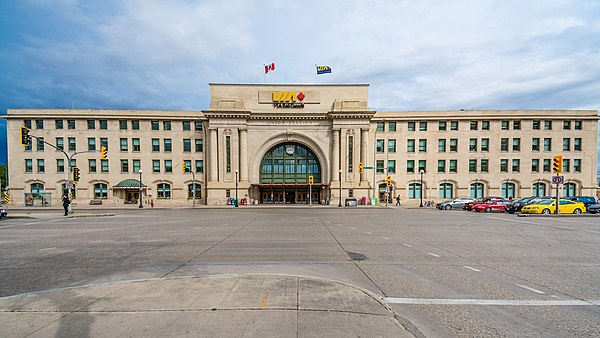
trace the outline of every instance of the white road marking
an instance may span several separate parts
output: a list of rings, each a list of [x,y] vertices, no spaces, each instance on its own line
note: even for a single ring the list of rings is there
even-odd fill
[[[370,235],[373,233],[367,231],[366,233]]]
[[[407,244],[403,244],[403,246],[408,247],[413,247],[411,245]]]
[[[15,226],[13,225],[9,225],[11,226],[1,226],[0,229],[5,228],[11,228]]]
[[[425,305],[486,305],[509,306],[597,306],[600,302],[600,300],[497,300],[475,299],[433,299],[411,298],[383,298],[384,302],[391,304]]]
[[[50,248],[40,249],[40,251],[44,251],[53,250],[57,248],[54,247]]]
[[[539,294],[545,294],[545,292],[529,287],[524,285],[516,284],[518,286],[525,289],[533,292]]]
[[[477,272],[481,272],[481,270],[468,266],[463,266],[466,268],[473,271]]]
[[[389,240],[391,238],[385,237],[383,237],[384,239]]]
[[[350,227],[351,229],[356,230],[356,228],[354,227]]]
[[[41,221],[28,223],[22,224],[25,225],[32,225],[48,223],[60,221],[66,221],[70,219],[68,218],[64,219],[60,218],[62,219],[57,219]]]
[[[343,227],[343,225],[342,224],[338,224],[338,226]]]
[[[437,258],[438,258],[442,257],[438,255],[433,253],[428,252],[427,254]]]

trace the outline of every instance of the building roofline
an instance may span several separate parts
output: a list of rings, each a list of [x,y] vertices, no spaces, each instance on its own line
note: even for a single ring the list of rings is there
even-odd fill
[[[328,84],[298,83],[262,83],[264,84],[256,83],[249,83],[245,84],[237,83],[209,83],[209,86],[249,86],[253,87],[284,86],[301,86],[324,87],[350,87],[363,86],[367,87],[371,85],[365,83],[347,84],[349,83],[341,84],[334,84],[328,83]]]

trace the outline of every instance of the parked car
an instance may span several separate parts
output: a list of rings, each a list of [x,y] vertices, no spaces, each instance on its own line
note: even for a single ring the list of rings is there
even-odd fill
[[[486,203],[492,200],[501,200],[504,198],[498,197],[483,197],[485,198],[480,198],[475,200],[474,202],[469,202],[464,204],[466,205],[463,206],[463,210],[467,210],[471,211],[477,204],[482,203]]]
[[[529,204],[534,203],[532,202],[538,198],[536,197],[531,196],[533,197],[528,197],[517,200],[506,204],[506,211],[511,214],[515,213],[516,212],[520,212],[522,207]]]
[[[527,214],[547,214],[554,213],[556,209],[556,200],[550,199],[542,200],[537,203],[524,206],[521,210],[522,213]],[[567,213],[580,214],[586,211],[585,205],[581,202],[577,202],[569,200],[561,199],[559,202],[559,213]]]
[[[597,214],[595,213],[600,212],[600,204],[593,204],[586,207],[588,212],[592,213],[593,214]]]
[[[505,205],[511,202],[509,200],[499,199],[501,200],[495,199],[493,199],[486,202],[480,203],[479,203],[473,206],[473,210],[477,212],[482,212],[480,211],[489,212],[495,211],[498,212],[504,212],[506,209]]]
[[[7,216],[7,211],[5,209],[1,208],[0,209],[0,219],[1,219]]]
[[[442,202],[437,204],[437,208],[440,210],[450,210],[454,208],[463,208],[465,204],[465,203],[474,201],[474,199],[470,198],[455,198],[457,199]]]
[[[584,203],[584,204],[586,207],[586,209],[589,205],[596,204],[597,202],[596,198],[592,196],[577,196],[573,197],[567,198],[573,201],[576,201]]]

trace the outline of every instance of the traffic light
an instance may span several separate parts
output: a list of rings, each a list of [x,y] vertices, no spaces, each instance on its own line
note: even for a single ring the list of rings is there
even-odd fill
[[[186,166],[186,161],[184,160],[182,160],[182,172],[184,173],[188,171],[187,164]]]
[[[553,159],[552,172],[557,174],[562,173],[563,169],[563,156],[561,155],[556,155],[558,156],[554,156]]]
[[[391,176],[387,176],[386,181],[386,185],[389,186],[387,187],[392,186],[392,181]]]
[[[308,177],[309,186],[310,185],[314,184],[314,178],[312,175]]]
[[[105,146],[101,146],[100,153],[101,151],[101,159],[103,160],[107,160],[107,147]]]
[[[363,162],[359,162],[358,165],[358,172],[359,174],[363,174],[364,170],[364,164]]]
[[[73,167],[72,170],[72,180],[75,182],[79,182],[80,178],[80,169],[77,167]]]
[[[26,127],[22,126],[20,127],[21,143],[22,145],[27,146],[31,143],[31,137],[29,134],[30,130]]]

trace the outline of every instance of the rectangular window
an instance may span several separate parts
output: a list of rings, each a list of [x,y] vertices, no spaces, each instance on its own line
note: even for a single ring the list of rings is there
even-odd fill
[[[191,125],[190,121],[182,121],[182,130],[185,131],[190,131],[191,129]],[[190,164],[190,169],[191,167],[191,162]]]
[[[408,121],[407,126],[408,131],[415,131],[416,129],[416,122],[409,122]]]
[[[172,150],[172,139],[164,139],[164,151],[167,152],[171,152]]]
[[[550,172],[551,162],[551,160],[549,159],[544,159],[543,162],[543,171],[546,172]]]
[[[453,131],[457,131],[459,130],[458,121],[451,121],[450,124],[450,130]]]
[[[96,139],[94,138],[88,138],[88,151],[95,151],[96,149]]]
[[[72,130],[76,129],[76,125],[75,120],[67,120],[68,128],[69,129],[74,129]]]
[[[532,159],[531,171],[534,172],[539,172],[539,159]]]
[[[87,129],[95,129],[95,120],[87,120]]]
[[[544,138],[544,151],[551,151],[552,149],[552,145],[551,138]]]
[[[196,173],[203,173],[204,171],[204,165],[203,160],[195,160],[195,167]]]
[[[139,138],[133,138],[132,141],[132,150],[135,152],[140,152],[141,147],[140,140]]]
[[[581,172],[581,159],[574,159],[573,162],[573,172]]]
[[[31,120],[27,119],[28,120],[23,120],[23,122],[24,126],[28,128],[28,129],[32,129],[32,125]]]
[[[388,174],[391,174],[395,173],[395,160],[388,160]]]
[[[508,151],[509,148],[508,143],[509,143],[509,139],[507,138],[501,138],[501,151]]]
[[[563,138],[563,151],[570,151],[570,138]]]
[[[159,121],[151,121],[151,130],[159,130]]]
[[[512,150],[515,151],[520,151],[520,138],[513,138],[513,143]]]
[[[418,163],[418,169],[420,173],[421,171],[426,172],[426,160],[419,160]]]
[[[135,130],[140,130],[140,122],[138,121],[131,121],[131,126],[132,128],[130,129]]]
[[[226,136],[225,142],[226,154],[226,172],[229,173],[231,172],[231,136]]]
[[[58,129],[63,129],[63,120],[55,120],[55,128]]]
[[[581,151],[582,149],[582,138],[574,138],[574,151]]]
[[[443,153],[441,152],[446,152],[446,139],[438,139],[438,152]]]
[[[512,162],[512,171],[515,172],[519,172],[520,170],[520,160],[518,159],[513,159]]]
[[[96,159],[88,159],[88,169],[90,173],[93,173],[97,172],[97,164]]]
[[[508,172],[508,159],[501,159],[500,162],[500,171],[503,172]]]
[[[203,139],[195,139],[195,152],[202,152],[203,150]]]
[[[191,152],[191,139],[183,139],[183,152]]]
[[[450,152],[457,152],[458,150],[458,139],[450,139],[449,148],[450,148]]]
[[[478,121],[470,121],[470,130],[474,131],[478,130]]]
[[[152,151],[155,152],[159,152],[160,150],[160,139],[156,138],[152,138],[151,143],[152,141]]]
[[[385,129],[385,122],[377,122],[377,126],[376,131],[379,132],[383,132]]]
[[[571,128],[571,121],[563,121],[563,130],[570,130]]]
[[[354,141],[353,136],[348,136],[348,147],[347,152],[348,156],[347,171],[350,173],[354,172],[353,171],[353,166],[354,162],[353,157],[353,150],[354,144],[353,146]]]
[[[377,153],[383,153],[384,151],[384,140],[382,139],[377,139],[377,150],[376,148]]]
[[[480,169],[482,173],[487,173],[489,169],[489,160],[487,159],[481,159],[480,162]]]
[[[513,121],[513,130],[521,130],[521,121]]]
[[[446,131],[447,129],[447,122],[445,121],[439,121],[438,128],[441,131]]]
[[[427,131],[427,122],[419,122],[419,131]]]
[[[396,151],[396,140],[394,139],[388,139],[388,153],[395,153]]]
[[[36,124],[36,129],[44,129],[44,120],[35,120]]]
[[[194,123],[195,127],[195,131],[202,131],[203,129],[203,123],[199,121],[195,121]]]
[[[568,159],[563,159],[563,172],[570,172],[570,160]]]
[[[160,160],[152,160],[152,163],[153,173],[160,173]]]
[[[419,139],[419,152],[426,152],[427,150],[427,139]]]
[[[501,121],[501,129],[504,130],[509,130],[509,121]]]
[[[106,147],[108,150],[108,138],[100,138],[100,145]]]
[[[44,139],[43,137],[38,137],[37,140],[37,150],[40,151],[44,151],[45,148]]]
[[[410,153],[414,153],[415,151],[415,139],[408,139],[407,142],[407,152]]]
[[[540,149],[540,138],[532,138],[532,151],[539,151]]]
[[[453,159],[454,160],[449,160],[449,172],[452,173],[457,173],[458,168],[457,167],[457,160]]]
[[[469,162],[469,171],[470,173],[474,173],[477,172],[477,160],[475,159],[470,159]]]
[[[124,151],[124,152],[128,151],[128,139],[126,138],[120,138],[120,151]]]
[[[69,151],[76,151],[76,139],[71,137],[69,137],[68,140]]]
[[[583,121],[574,121],[574,129],[577,130],[582,130],[583,125]]]
[[[166,173],[172,173],[173,171],[172,160],[164,160],[165,172]]]
[[[469,150],[470,152],[474,152],[477,151],[477,139],[475,138],[471,138],[469,141]]]
[[[414,173],[415,169],[415,167],[414,169],[415,164],[414,160],[407,160],[407,173]]]
[[[141,160],[137,159],[133,159],[132,162],[132,172],[135,173],[139,173],[139,172],[141,168]]]
[[[379,173],[384,173],[385,168],[384,165],[385,165],[384,160],[377,160],[376,163],[376,172]]]
[[[446,161],[444,160],[438,160],[438,167],[437,172],[440,173],[445,173]]]
[[[65,163],[64,159],[58,159],[56,160],[57,164],[57,173],[64,173],[65,169]]]
[[[535,130],[540,130],[541,128],[540,129],[541,124],[539,120],[535,120],[533,121],[532,122],[532,129]]]
[[[100,160],[101,164],[101,172],[109,172],[109,165],[108,160]]]
[[[171,130],[171,121],[163,121],[163,130]]]
[[[488,152],[489,150],[489,138],[482,138],[481,141],[481,151],[484,152]]]
[[[393,132],[394,132],[398,129],[397,128],[396,122],[388,122],[388,131]]]
[[[126,159],[121,159],[121,173],[128,173],[129,171],[129,161]]]
[[[77,160],[75,159],[71,159],[71,162],[70,167],[72,168],[77,166]]]
[[[99,120],[100,128],[102,130],[106,130],[108,129],[108,125],[107,120]]]
[[[28,173],[32,173],[33,171],[33,164],[32,159],[25,159],[25,172]]]
[[[484,130],[490,130],[490,121],[482,121],[482,125],[481,129]]]
[[[119,129],[122,130],[127,130],[127,124],[128,126],[127,120],[119,120]]]
[[[41,173],[45,172],[45,163],[44,159],[38,159],[37,162],[37,172]]]
[[[546,120],[545,122],[544,120],[544,130],[552,130],[552,121],[550,121]]]

